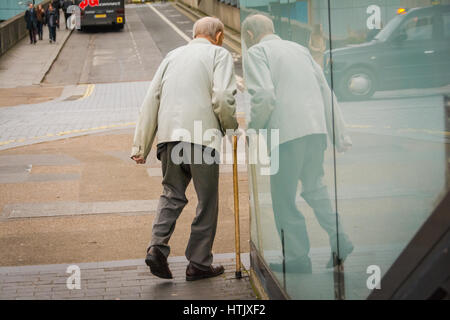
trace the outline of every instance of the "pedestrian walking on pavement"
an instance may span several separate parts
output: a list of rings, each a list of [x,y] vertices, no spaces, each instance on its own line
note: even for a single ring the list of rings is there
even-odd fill
[[[56,10],[51,3],[50,3],[48,8],[46,12],[46,22],[48,26],[49,34],[49,42],[51,43],[56,42],[56,29],[58,21],[58,15],[56,11]]]
[[[73,1],[71,0],[64,0],[63,3],[62,8],[65,20],[64,24],[66,27],[67,29],[67,22],[71,15],[71,13],[67,12],[67,10],[72,4],[73,6]]]
[[[30,40],[30,44],[36,44],[36,36],[38,20],[37,19],[36,9],[34,7],[33,3],[29,2],[28,4],[28,8],[25,13],[24,17],[26,22],[26,27],[29,33]]]
[[[284,40],[275,34],[272,19],[263,15],[257,14],[246,18],[242,24],[244,75],[251,101],[250,119],[247,128],[257,130],[278,131],[279,140],[277,144],[272,144],[268,147],[273,157],[278,156],[278,170],[270,175],[270,181],[273,213],[281,242],[285,244],[285,272],[290,273],[312,273],[312,267],[309,255],[310,246],[305,219],[296,206],[297,187],[300,179],[302,187],[301,195],[313,211],[321,227],[328,233],[332,256],[325,267],[332,268],[335,264],[333,257],[338,256],[342,262],[352,251],[353,246],[343,229],[338,215],[333,209],[327,187],[322,181],[324,174],[323,164],[325,151],[327,147],[327,136],[335,143],[337,152],[343,152],[351,147],[351,139],[347,134],[339,106],[327,83],[320,66],[315,62],[308,49],[294,42]],[[274,271],[283,272],[283,264],[272,263],[270,266]]]
[[[185,253],[189,263],[186,270],[186,280],[190,281],[217,276],[224,272],[223,266],[213,266],[212,248],[217,226],[218,212],[218,202],[219,154],[222,138],[226,130],[236,131],[238,125],[235,115],[235,101],[236,87],[232,55],[222,45],[224,34],[224,25],[218,18],[205,17],[195,22],[193,30],[194,39],[187,44],[169,52],[162,62],[153,78],[142,106],[135,132],[131,158],[139,164],[145,163],[156,135],[158,140],[157,149],[157,158],[162,162],[163,188],[152,230],[152,236],[147,251],[146,262],[152,274],[168,279],[173,277],[166,260],[170,252],[169,240],[174,230],[177,219],[188,201],[185,194],[188,184],[193,180],[198,200],[196,216],[192,223],[190,236]],[[209,132],[209,138],[205,138],[204,132]]]
[[[37,20],[37,32],[39,39],[39,40],[43,40],[43,26],[45,22],[45,11],[42,6],[43,5],[39,4],[36,10]]]
[[[56,12],[57,16],[57,21],[56,26],[59,30],[60,11],[61,5],[60,0],[53,0],[52,3],[52,5]]]

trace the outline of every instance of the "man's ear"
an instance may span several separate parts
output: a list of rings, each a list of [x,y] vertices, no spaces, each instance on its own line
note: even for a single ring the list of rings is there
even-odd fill
[[[220,39],[223,34],[223,31],[220,31],[216,33],[215,41],[217,45],[220,41]]]
[[[247,29],[247,34],[248,34],[251,40],[255,39],[254,38],[254,36],[252,32],[248,30]]]

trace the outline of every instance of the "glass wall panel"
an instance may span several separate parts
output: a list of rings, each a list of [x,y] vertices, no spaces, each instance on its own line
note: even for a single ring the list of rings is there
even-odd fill
[[[255,153],[256,163],[249,166],[252,192],[252,233],[252,240],[273,274],[289,296],[294,299],[334,299],[334,286],[331,256],[331,247],[337,248],[333,149],[327,139],[327,124],[322,95],[330,101],[331,94],[326,81],[321,68],[308,53],[307,48],[312,28],[310,24],[310,1],[241,1],[243,58],[244,77],[248,93],[248,128],[256,130],[259,136],[249,139],[250,154]],[[266,171],[261,151],[271,154],[271,172]],[[331,129],[332,118],[331,104],[329,104],[328,123]]]
[[[279,0],[240,0],[244,75],[247,91],[246,102],[249,129],[257,133],[249,138],[249,163],[251,203],[251,240],[286,293],[293,299],[366,299],[371,290],[377,290],[377,279],[383,276],[433,210],[448,187],[448,163],[446,151],[450,134],[446,124],[444,96],[450,93],[450,0],[317,0],[301,1]],[[262,151],[271,155],[270,171]]]
[[[444,95],[450,92],[450,39],[446,34],[448,27],[446,21],[450,13],[450,1],[352,1],[336,0],[330,2],[331,40],[331,52],[327,53],[325,71],[333,83],[333,88],[338,97],[338,103],[346,120],[353,146],[349,151],[336,156],[337,169],[338,211],[346,222],[346,229],[354,247],[353,252],[345,260],[344,269],[346,299],[365,299],[376,281],[366,284],[368,277],[379,270],[382,277],[436,206],[446,187],[446,147],[448,134],[445,119]],[[340,243],[340,258],[345,258],[349,251],[345,243]]]

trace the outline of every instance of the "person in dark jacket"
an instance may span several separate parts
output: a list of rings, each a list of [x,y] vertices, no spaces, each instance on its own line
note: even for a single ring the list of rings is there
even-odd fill
[[[59,23],[60,13],[60,9],[61,5],[60,4],[60,0],[53,0],[52,3],[52,5],[56,12],[57,16],[57,21],[58,21],[56,26],[59,30]]]
[[[24,17],[26,22],[26,27],[29,32],[30,42],[30,44],[36,44],[36,39],[37,23],[37,19],[36,10],[31,2],[28,4],[28,8],[26,12]]]
[[[71,15],[71,13],[67,12],[68,7],[69,7],[74,4],[72,0],[64,0],[62,9],[63,9],[64,16],[65,18],[65,24],[67,29],[67,22]]]
[[[48,26],[49,32],[49,43],[56,42],[56,29],[58,22],[58,20],[59,16],[56,10],[51,3],[50,3],[48,8],[46,12],[46,21]]]
[[[40,3],[37,7],[36,11],[37,21],[37,32],[39,37],[39,41],[43,39],[43,26],[45,23],[45,11]]]

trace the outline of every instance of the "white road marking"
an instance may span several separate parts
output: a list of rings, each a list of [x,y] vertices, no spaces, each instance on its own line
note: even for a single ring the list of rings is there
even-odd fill
[[[137,59],[138,57],[139,64],[143,65],[142,61],[137,45],[137,43],[136,42],[132,31],[131,28],[128,28],[130,36],[132,40],[133,46],[136,53]]]
[[[147,6],[151,8],[161,19],[165,22],[176,32],[185,40],[188,42],[192,40],[190,37],[189,37],[175,25],[170,21],[152,5],[147,3]]]

